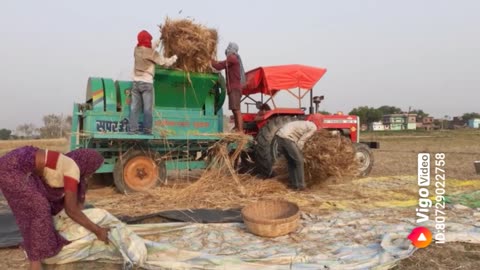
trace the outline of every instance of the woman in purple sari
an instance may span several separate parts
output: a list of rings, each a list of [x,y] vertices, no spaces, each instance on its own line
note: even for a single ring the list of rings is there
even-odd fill
[[[108,228],[102,228],[91,221],[82,212],[88,178],[103,164],[103,157],[94,150],[82,149],[75,150],[64,155],[57,152],[40,149],[32,146],[26,146],[13,150],[0,158],[0,188],[12,211],[23,238],[23,246],[30,262],[30,269],[41,269],[41,261],[59,253],[63,246],[69,243],[55,229],[52,217],[63,209],[70,218],[95,234],[98,239],[108,243]]]

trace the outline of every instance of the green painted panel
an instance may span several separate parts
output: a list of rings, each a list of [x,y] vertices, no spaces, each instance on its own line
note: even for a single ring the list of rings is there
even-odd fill
[[[167,171],[168,170],[177,170],[196,169],[203,169],[207,167],[207,163],[204,161],[183,161],[171,160],[166,162]]]
[[[97,169],[96,173],[109,173],[114,171],[114,164],[108,164],[104,163],[99,169]]]
[[[79,105],[74,103],[73,107],[72,118],[71,130],[70,141],[70,150],[76,149],[79,143],[79,117],[81,114],[79,111]]]
[[[210,115],[212,116],[203,115],[203,110],[196,110],[166,109],[161,110],[155,109],[153,130],[155,134],[159,134],[164,137],[190,136],[195,134],[204,133],[215,133],[222,132],[218,125],[218,116]]]
[[[83,124],[83,133],[92,136],[96,134],[105,134],[121,132],[127,132],[128,120],[128,116],[121,112],[103,112],[87,111],[84,113]]]
[[[223,115],[204,116],[202,110],[186,110],[164,109],[164,110],[154,110],[153,127],[154,138],[178,139],[187,138],[189,139],[201,137],[205,137],[204,134],[222,133],[222,129]],[[104,112],[86,111],[83,120],[83,132],[92,136],[99,138],[121,138],[128,136],[133,139],[139,136],[144,139],[152,138],[152,136],[141,135],[127,135],[128,117],[124,112]]]
[[[217,113],[217,115],[220,116],[216,119],[218,119],[218,132],[223,132],[224,128],[223,110],[223,109],[224,108],[220,108]]]
[[[130,111],[131,95],[131,91],[133,84],[131,81],[116,81],[117,89],[118,89],[117,102],[122,105],[121,106],[121,111],[126,113],[128,115]]]
[[[87,84],[87,88],[86,99],[87,103],[91,103],[94,111],[104,111],[105,107],[104,98],[104,90],[103,79],[101,78],[95,78],[91,77],[90,79],[89,77]]]
[[[108,79],[103,79],[105,104],[105,110],[114,112],[117,111],[117,90],[113,81],[114,80]]]
[[[196,108],[202,109],[204,106],[208,95],[214,95],[211,91],[218,82],[218,74],[191,73],[175,70],[169,70],[157,67],[155,71],[154,85],[155,93],[155,107]]]
[[[167,170],[179,170],[198,169],[203,169],[207,167],[207,163],[204,161],[182,161],[170,160],[172,161],[167,161],[166,164]],[[104,163],[96,172],[97,173],[110,173],[114,171],[115,164],[108,164]]]

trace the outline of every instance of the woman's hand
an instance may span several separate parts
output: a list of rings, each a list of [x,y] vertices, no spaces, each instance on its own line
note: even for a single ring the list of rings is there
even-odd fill
[[[95,232],[96,237],[97,235],[98,240],[102,241],[106,244],[110,243],[109,242],[108,237],[108,233],[110,229],[109,228],[105,228],[99,227],[98,228]]]
[[[95,234],[98,239],[108,244],[108,236],[109,228],[103,228],[92,222],[82,211],[79,206],[79,203],[77,199],[77,193],[72,191],[66,190],[64,199],[65,205],[65,212],[71,219],[77,223],[90,231]]]

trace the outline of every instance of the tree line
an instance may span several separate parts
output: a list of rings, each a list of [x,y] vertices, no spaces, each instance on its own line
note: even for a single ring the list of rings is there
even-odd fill
[[[32,123],[21,124],[14,130],[4,128],[0,129],[0,140],[17,139],[32,139],[39,138],[43,139],[54,138],[59,138],[68,136],[71,129],[72,117],[68,116],[53,114],[49,114],[42,117],[43,126],[38,128]],[[384,105],[377,108],[366,106],[362,106],[352,109],[348,114],[359,116],[361,124],[362,123],[368,124],[382,120],[383,116],[389,114],[399,114],[404,113],[417,114],[417,121],[421,121],[422,118],[430,116],[429,114],[420,109],[418,110],[412,110],[405,112],[400,108],[393,106]],[[462,114],[462,119],[466,121],[475,118],[480,118],[480,113],[472,112]],[[322,114],[330,114],[328,111],[321,111]]]
[[[393,106],[389,106],[385,105],[377,108],[366,106],[361,106],[353,109],[348,113],[351,115],[355,115],[359,116],[361,123],[369,124],[373,122],[381,121],[384,115],[393,114],[401,114],[405,113],[412,114],[417,114],[417,121],[421,121],[424,117],[428,117],[429,114],[420,109],[416,109],[407,111],[404,111],[400,108]],[[469,113],[465,113],[461,116],[464,121],[467,121],[474,118],[480,118],[480,114],[475,112],[471,112]]]
[[[12,130],[4,128],[0,129],[0,140],[17,139],[40,139],[58,138],[65,137],[70,134],[72,120],[72,116],[67,116],[55,114],[44,115],[42,119],[43,126],[39,127],[31,123],[27,123],[19,125],[15,130]]]

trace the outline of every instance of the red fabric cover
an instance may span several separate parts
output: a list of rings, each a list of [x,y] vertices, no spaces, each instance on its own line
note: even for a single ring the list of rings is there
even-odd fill
[[[57,164],[60,154],[59,152],[53,151],[48,150],[46,160],[45,167],[55,170],[57,165]]]
[[[294,64],[292,65],[284,65],[278,66],[260,67],[247,72],[246,75],[246,85],[242,91],[243,95],[247,95],[261,93],[268,95],[275,95],[279,90],[283,90],[296,88],[307,89],[307,90],[312,89],[315,84],[320,80],[325,73],[327,69]]]
[[[78,189],[78,181],[72,177],[64,176],[64,190],[67,191],[75,192],[76,193]]]
[[[140,46],[150,48],[152,47],[152,37],[150,33],[145,30],[142,30],[142,31],[138,33],[137,38],[138,41],[137,46]]]
[[[48,150],[46,160],[45,167],[55,170],[57,169],[57,164],[60,156],[60,152],[52,151]],[[76,179],[69,176],[64,176],[64,190],[67,191],[77,192],[79,180]]]

